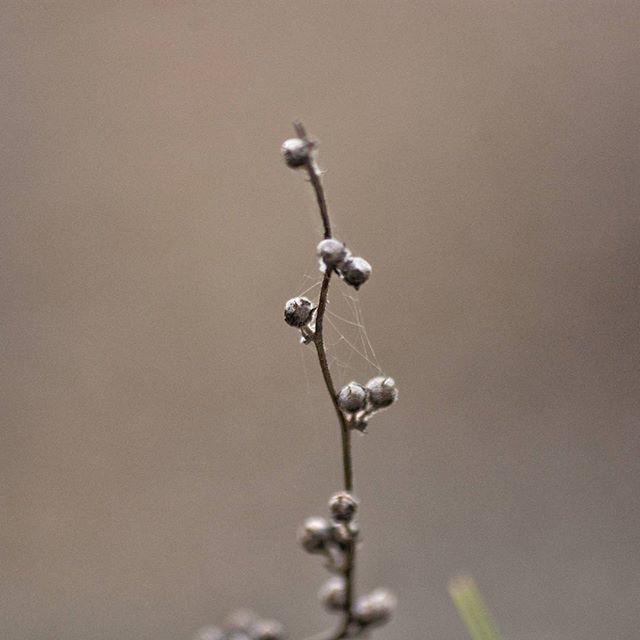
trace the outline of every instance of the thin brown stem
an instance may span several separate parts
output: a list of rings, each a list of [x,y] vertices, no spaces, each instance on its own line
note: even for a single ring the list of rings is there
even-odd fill
[[[323,278],[316,315],[315,330],[313,341],[317,352],[320,366],[325,383],[335,409],[340,424],[341,436],[344,483],[346,491],[353,491],[353,478],[351,448],[350,427],[337,402],[337,393],[332,378],[326,355],[323,334],[323,323],[328,297],[328,291],[331,278],[331,271],[327,270]]]
[[[351,442],[351,429],[346,417],[338,405],[337,394],[327,359],[323,333],[324,317],[328,301],[328,294],[332,273],[331,269],[327,268],[323,277],[315,319],[315,331],[313,339],[325,384],[332,401],[340,426],[343,474],[345,490],[351,492],[353,488],[353,476]],[[330,636],[330,640],[338,640],[348,637],[350,627],[353,621],[353,612],[355,573],[355,541],[351,540],[347,547],[345,555],[345,566],[343,572],[346,593],[343,622],[339,629]],[[316,196],[324,228],[324,238],[331,238],[331,228],[326,199],[322,185],[318,168],[311,153],[305,167]],[[304,126],[299,122],[295,122],[294,127],[297,135],[310,145],[314,145],[308,138]]]
[[[313,154],[311,152],[305,166],[315,193],[323,224],[324,230],[324,239],[332,237],[330,222],[326,200],[323,187],[320,178],[320,172],[313,158]],[[293,126],[299,138],[305,141],[312,149],[315,145],[315,142],[309,140],[305,129],[301,122],[295,122]]]

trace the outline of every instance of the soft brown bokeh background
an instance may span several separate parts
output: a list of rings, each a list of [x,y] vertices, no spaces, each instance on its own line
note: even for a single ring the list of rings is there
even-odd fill
[[[639,294],[638,81],[640,9],[636,0],[548,2],[3,2],[1,11],[2,117],[2,397],[0,637],[10,640],[188,640],[196,628],[245,603],[286,623],[295,640],[330,624],[314,597],[325,572],[294,544],[296,526],[306,515],[322,512],[327,496],[339,486],[338,431],[314,361],[281,320],[282,305],[316,269],[313,253],[320,229],[312,196],[302,177],[284,168],[277,149],[297,116],[320,138],[329,199],[339,234],[374,263],[374,277],[359,295],[378,358],[401,385],[400,405],[376,420],[368,437],[356,441],[356,469],[365,538],[358,578],[362,589],[388,584],[401,598],[397,619],[376,638],[466,638],[446,593],[447,578],[463,570],[475,574],[507,638],[533,640],[636,639],[640,625]]]

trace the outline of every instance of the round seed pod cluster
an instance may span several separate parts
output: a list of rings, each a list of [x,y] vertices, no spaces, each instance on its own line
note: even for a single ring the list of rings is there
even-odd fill
[[[365,432],[367,428],[369,418],[375,413],[390,406],[397,400],[398,392],[395,382],[390,376],[376,376],[363,385],[357,382],[353,381],[346,385],[338,392],[336,400],[339,407],[346,416],[352,428]]]
[[[311,517],[306,520],[298,532],[298,539],[303,549],[311,554],[322,555],[326,561],[326,568],[335,574],[320,590],[319,597],[324,606],[330,611],[344,611],[346,596],[344,577],[343,573],[347,565],[347,553],[356,542],[358,535],[358,527],[355,521],[359,501],[350,492],[342,491],[333,495],[329,501],[330,518],[316,517]]]
[[[371,265],[363,258],[356,256],[352,256],[343,243],[335,238],[326,238],[319,243],[317,247],[317,254],[320,259],[321,270],[332,269],[348,284],[354,287],[356,290],[369,279],[372,271]]]
[[[235,612],[228,619],[223,627],[208,626],[201,629],[194,635],[194,640],[285,640],[286,634],[283,625],[275,620],[261,618],[252,611],[243,609]]]
[[[358,505],[357,499],[350,492],[342,491],[333,495],[329,501],[330,519],[315,517],[307,519],[300,531],[299,538],[304,549],[310,553],[324,555],[327,559],[327,568],[334,573],[320,588],[318,596],[322,604],[329,612],[344,613],[347,606],[346,555],[351,547],[356,542],[358,530],[355,521]],[[370,593],[359,597],[352,604],[351,616],[356,629],[362,630],[384,624],[391,618],[396,606],[395,596],[386,589],[379,588]]]

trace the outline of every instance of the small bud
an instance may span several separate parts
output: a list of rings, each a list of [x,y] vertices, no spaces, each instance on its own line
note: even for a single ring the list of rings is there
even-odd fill
[[[317,254],[328,268],[335,268],[342,264],[349,254],[344,244],[338,240],[333,238],[327,238],[320,242],[317,247]]]
[[[363,434],[366,433],[368,426],[368,421],[367,417],[362,416],[357,418],[350,423],[351,427],[359,431]]]
[[[339,406],[344,412],[351,413],[362,410],[365,406],[367,398],[367,391],[364,386],[356,382],[351,382],[340,390],[337,397],[337,401]]]
[[[311,517],[306,520],[299,532],[299,541],[302,547],[309,553],[322,553],[326,548],[326,546],[330,539],[331,533],[331,528],[329,522],[323,518],[315,517]]]
[[[279,622],[275,620],[265,620],[258,620],[251,628],[251,637],[255,640],[283,640],[286,636],[283,625]]]
[[[397,601],[394,595],[386,589],[380,588],[375,590],[371,593],[358,598],[354,607],[354,617],[357,622],[363,626],[378,625],[388,622],[395,610]]]
[[[312,145],[304,140],[299,138],[292,138],[286,140],[281,147],[281,153],[287,165],[291,168],[299,168],[304,166],[309,159]]]
[[[339,522],[350,522],[355,514],[358,506],[358,501],[353,495],[345,491],[343,491],[333,495],[329,501],[329,506],[332,518]]]
[[[393,378],[384,376],[378,376],[368,381],[366,386],[369,393],[369,401],[372,406],[377,409],[388,407],[395,402],[398,396],[398,391]]]
[[[345,282],[354,287],[356,290],[369,279],[372,271],[371,265],[364,259],[360,257],[348,257],[340,266],[340,272]]]
[[[339,611],[344,610],[346,602],[346,591],[344,578],[336,576],[329,579],[321,588],[318,594],[319,599],[325,608],[331,611]]]
[[[194,640],[223,640],[225,635],[220,628],[212,626],[208,626],[202,628],[197,631],[194,637]]]
[[[304,297],[297,297],[292,299],[291,299],[285,304],[284,315],[285,322],[291,326],[300,328],[306,325],[311,319],[313,315],[314,309],[311,301]]]

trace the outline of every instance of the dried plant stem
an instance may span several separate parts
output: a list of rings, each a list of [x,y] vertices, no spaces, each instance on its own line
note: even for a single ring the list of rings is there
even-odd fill
[[[353,491],[353,477],[351,447],[351,433],[349,425],[337,402],[337,394],[329,367],[324,346],[323,329],[323,323],[331,277],[331,272],[327,270],[323,278],[316,315],[315,330],[313,341],[318,355],[319,362],[325,383],[332,400],[340,425],[341,433],[342,457],[345,491]]]
[[[339,421],[341,438],[342,461],[344,480],[344,489],[350,493],[353,489],[353,475],[351,445],[351,430],[347,419],[338,405],[337,394],[328,363],[324,344],[323,325],[332,273],[331,269],[326,269],[322,282],[315,319],[315,330],[313,341],[326,387],[331,399]],[[355,561],[355,542],[352,540],[347,547],[345,555],[345,565],[343,571],[346,595],[344,620],[341,626],[328,640],[340,640],[347,637],[353,620],[352,607],[354,599]],[[313,154],[309,154],[305,167],[316,196],[323,224],[325,240],[331,237],[331,227],[326,200],[318,169],[313,158]],[[294,127],[297,135],[308,144],[312,144],[308,139],[304,126],[299,122],[295,122]]]
[[[313,155],[309,153],[309,158],[306,164],[306,169],[315,192],[324,228],[324,238],[330,238],[332,234],[324,190],[321,183],[319,171],[313,159]],[[308,144],[313,144],[308,138],[304,127],[301,122],[294,122],[294,128],[297,135]]]

